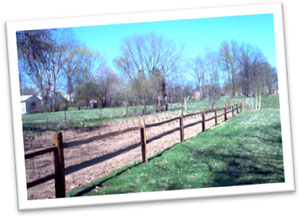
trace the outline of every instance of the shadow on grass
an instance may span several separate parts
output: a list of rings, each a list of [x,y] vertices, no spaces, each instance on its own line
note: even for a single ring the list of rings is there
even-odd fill
[[[220,171],[215,171],[213,167],[208,163],[206,163],[208,169],[213,175],[212,180],[207,187],[229,186],[238,185],[260,184],[265,183],[280,182],[284,182],[284,171],[282,167],[279,166],[283,163],[277,162],[280,158],[278,157],[274,160],[270,160],[270,156],[262,155],[249,156],[245,156],[238,154],[231,153],[231,155],[218,154],[212,151],[200,152],[197,153],[205,157],[208,161],[211,160],[216,160],[221,161],[226,164],[224,168]]]
[[[280,131],[280,124],[274,123],[266,128],[260,127],[251,127],[244,131],[232,133],[225,135],[230,141],[236,136],[243,137],[243,140],[232,141],[231,148],[222,149],[210,148],[203,150],[191,147],[190,151],[194,151],[195,158],[202,160],[206,165],[211,173],[213,173],[213,179],[208,186],[209,187],[227,186],[240,185],[257,184],[279,182],[284,182],[283,155],[275,153],[277,150],[282,149],[281,138],[281,134],[273,134],[274,131]],[[225,164],[224,168],[218,171],[214,170],[209,161],[219,161]],[[255,139],[258,144],[253,146],[243,141],[246,140],[251,140]],[[252,132],[259,131],[260,136]],[[262,147],[265,150],[257,150]],[[214,139],[218,139],[217,135]]]
[[[79,192],[71,196],[80,196],[92,191],[97,187],[105,188],[105,182],[112,179],[112,186],[115,178],[123,174],[125,175],[121,182],[127,185],[128,181],[125,172],[135,168],[140,169],[137,173],[145,173],[146,179],[155,180],[147,187],[147,180],[141,185],[134,185],[130,184],[121,190],[118,188],[109,190],[108,194],[133,192],[138,191],[173,190],[196,188],[244,185],[285,182],[284,175],[282,149],[280,126],[280,120],[266,125],[258,125],[235,127],[236,122],[215,130],[210,130],[194,138],[183,143],[176,144],[169,148],[164,150],[153,157],[149,159],[149,164],[145,164],[141,170],[138,166],[142,163],[133,164],[122,169],[116,173],[107,177],[100,179]],[[160,167],[152,160],[156,158],[160,161],[167,161],[168,166]],[[195,174],[199,174],[199,178],[197,177],[189,182],[185,182]],[[165,178],[168,178],[168,183],[163,182]],[[160,158],[164,153],[168,153],[161,158]],[[184,181],[178,181],[181,177]],[[131,180],[135,178],[134,175]]]

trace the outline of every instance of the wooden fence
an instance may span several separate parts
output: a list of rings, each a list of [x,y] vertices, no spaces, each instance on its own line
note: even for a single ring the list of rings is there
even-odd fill
[[[53,179],[55,180],[55,194],[57,198],[64,197],[66,196],[65,183],[64,149],[66,148],[84,144],[98,140],[126,133],[131,131],[140,130],[141,143],[141,147],[142,161],[146,163],[148,162],[147,151],[147,145],[153,141],[161,138],[176,131],[180,131],[180,141],[184,143],[184,129],[201,123],[202,132],[206,130],[206,122],[214,120],[216,126],[218,123],[218,118],[223,117],[226,122],[228,118],[226,114],[231,113],[233,118],[235,115],[234,110],[238,115],[242,110],[242,103],[228,106],[225,105],[221,108],[214,107],[212,110],[205,111],[203,107],[201,112],[192,113],[184,115],[182,110],[179,111],[179,115],[177,117],[165,120],[157,123],[145,124],[144,118],[140,118],[140,125],[137,127],[133,127],[127,128],[123,130],[115,131],[85,139],[67,142],[63,142],[62,132],[56,132],[51,134],[51,138],[53,146],[45,148],[31,152],[25,154],[25,159],[29,159],[34,157],[53,152],[55,171],[55,173],[46,176],[28,183],[27,184],[27,188],[33,187],[37,185]],[[176,128],[158,135],[147,140],[146,134],[147,128],[156,127],[179,120],[179,124]],[[191,123],[187,125],[184,125],[184,119],[190,117],[195,116],[200,115],[202,116],[201,120]],[[206,115],[210,113],[215,113],[212,117],[206,119]],[[217,115],[217,111],[223,111],[221,114]]]

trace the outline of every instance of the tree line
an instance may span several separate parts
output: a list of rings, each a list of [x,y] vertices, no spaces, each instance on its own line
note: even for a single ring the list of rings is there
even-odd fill
[[[199,93],[200,99],[208,99],[213,106],[215,101],[222,96],[233,97],[241,96],[262,98],[260,97],[272,93],[272,88],[277,86],[277,71],[267,61],[262,52],[256,47],[246,44],[239,44],[235,41],[223,41],[217,50],[208,50],[193,59],[185,59],[183,55],[184,46],[179,46],[172,40],[152,32],[147,34],[133,35],[123,39],[120,45],[120,55],[114,58],[113,63],[114,69],[109,66],[103,54],[89,48],[78,41],[70,29],[49,29],[45,30],[34,30],[17,32],[18,62],[21,94],[39,94],[46,105],[51,100],[51,111],[57,111],[61,106],[56,97],[57,93],[64,91],[70,100],[65,101],[65,109],[69,106],[85,107],[89,106],[91,100],[96,100],[99,107],[124,107],[127,114],[129,106],[135,107],[142,106],[145,114],[147,105],[155,105],[157,111],[169,103],[182,103],[192,98],[195,91]]]
[[[278,88],[277,70],[269,64],[266,58],[260,50],[256,47],[246,43],[242,44],[238,44],[237,42],[232,40],[233,41],[223,41],[220,45],[218,50],[214,51],[208,50],[202,57],[201,55],[192,60],[190,64],[193,72],[193,76],[197,86],[197,89],[200,93],[200,98],[209,98],[214,105],[216,99],[222,96],[235,97],[239,96],[250,97],[255,97],[259,100],[256,104],[256,108],[260,109],[261,103],[261,96],[267,95],[273,93],[274,88]]]

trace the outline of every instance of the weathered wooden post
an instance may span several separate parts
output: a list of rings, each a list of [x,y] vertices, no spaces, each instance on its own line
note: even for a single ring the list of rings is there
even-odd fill
[[[226,104],[224,104],[223,108],[224,106],[224,121],[227,121],[227,115]]]
[[[232,112],[232,117],[234,117],[234,107],[232,102],[231,106]]]
[[[242,102],[240,102],[240,112],[242,112]]]
[[[202,112],[202,131],[205,131],[205,111],[203,106],[201,110]]]
[[[180,133],[180,141],[183,142],[184,142],[184,133],[183,118],[183,110],[181,110],[183,109],[179,110],[179,119]]]
[[[141,143],[142,159],[143,162],[148,163],[147,153],[146,140],[146,133],[145,122],[144,118],[140,118],[140,125],[141,129],[140,127]]]
[[[215,119],[215,125],[217,125],[217,109],[215,105],[214,107],[214,111],[215,117],[214,115]]]
[[[165,106],[165,111],[168,111],[168,103],[166,103]]]
[[[63,145],[62,132],[56,132],[51,134],[52,142],[52,143],[56,148],[56,150],[54,152],[55,174],[55,187],[56,197],[59,198],[64,197],[66,196],[65,187],[65,175],[64,158]]]

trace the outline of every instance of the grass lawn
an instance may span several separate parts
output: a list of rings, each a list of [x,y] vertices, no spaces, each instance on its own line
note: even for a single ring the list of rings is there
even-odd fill
[[[66,113],[66,123],[65,120],[65,111],[30,114],[22,115],[23,131],[25,136],[36,135],[48,131],[55,131],[81,127],[87,126],[100,125],[104,123],[110,122],[122,119],[131,118],[133,117],[134,111],[133,107],[129,107],[129,112],[132,116],[123,117],[124,109],[122,107],[118,107],[114,108],[106,108],[102,109],[102,118],[100,119],[100,109],[84,109],[78,110],[74,108],[69,109]],[[188,113],[200,111],[203,106],[206,110],[210,110],[212,102],[207,99],[203,100],[188,100]],[[279,108],[279,97],[276,95],[270,95],[262,98],[262,108]],[[222,97],[216,101],[216,106],[220,108],[225,104],[238,103],[242,102],[245,103],[246,98],[243,97],[230,99],[231,98]],[[253,108],[255,103],[255,98],[247,98],[250,108]],[[147,106],[147,112],[154,112],[154,106]],[[143,107],[139,105],[138,110],[140,114]],[[169,111],[178,113],[178,107],[173,111]]]
[[[136,192],[157,191],[197,188],[242,185],[284,182],[283,158],[282,149],[280,118],[280,111],[272,109],[253,112],[245,111],[239,115],[228,120],[225,124],[217,126],[193,138],[182,143],[177,144],[172,147],[161,152],[149,160],[149,164],[144,164],[137,162],[117,170],[110,174],[101,178],[94,180],[88,184],[73,190],[67,196],[91,195],[115,194]],[[151,144],[147,147],[151,149]]]

